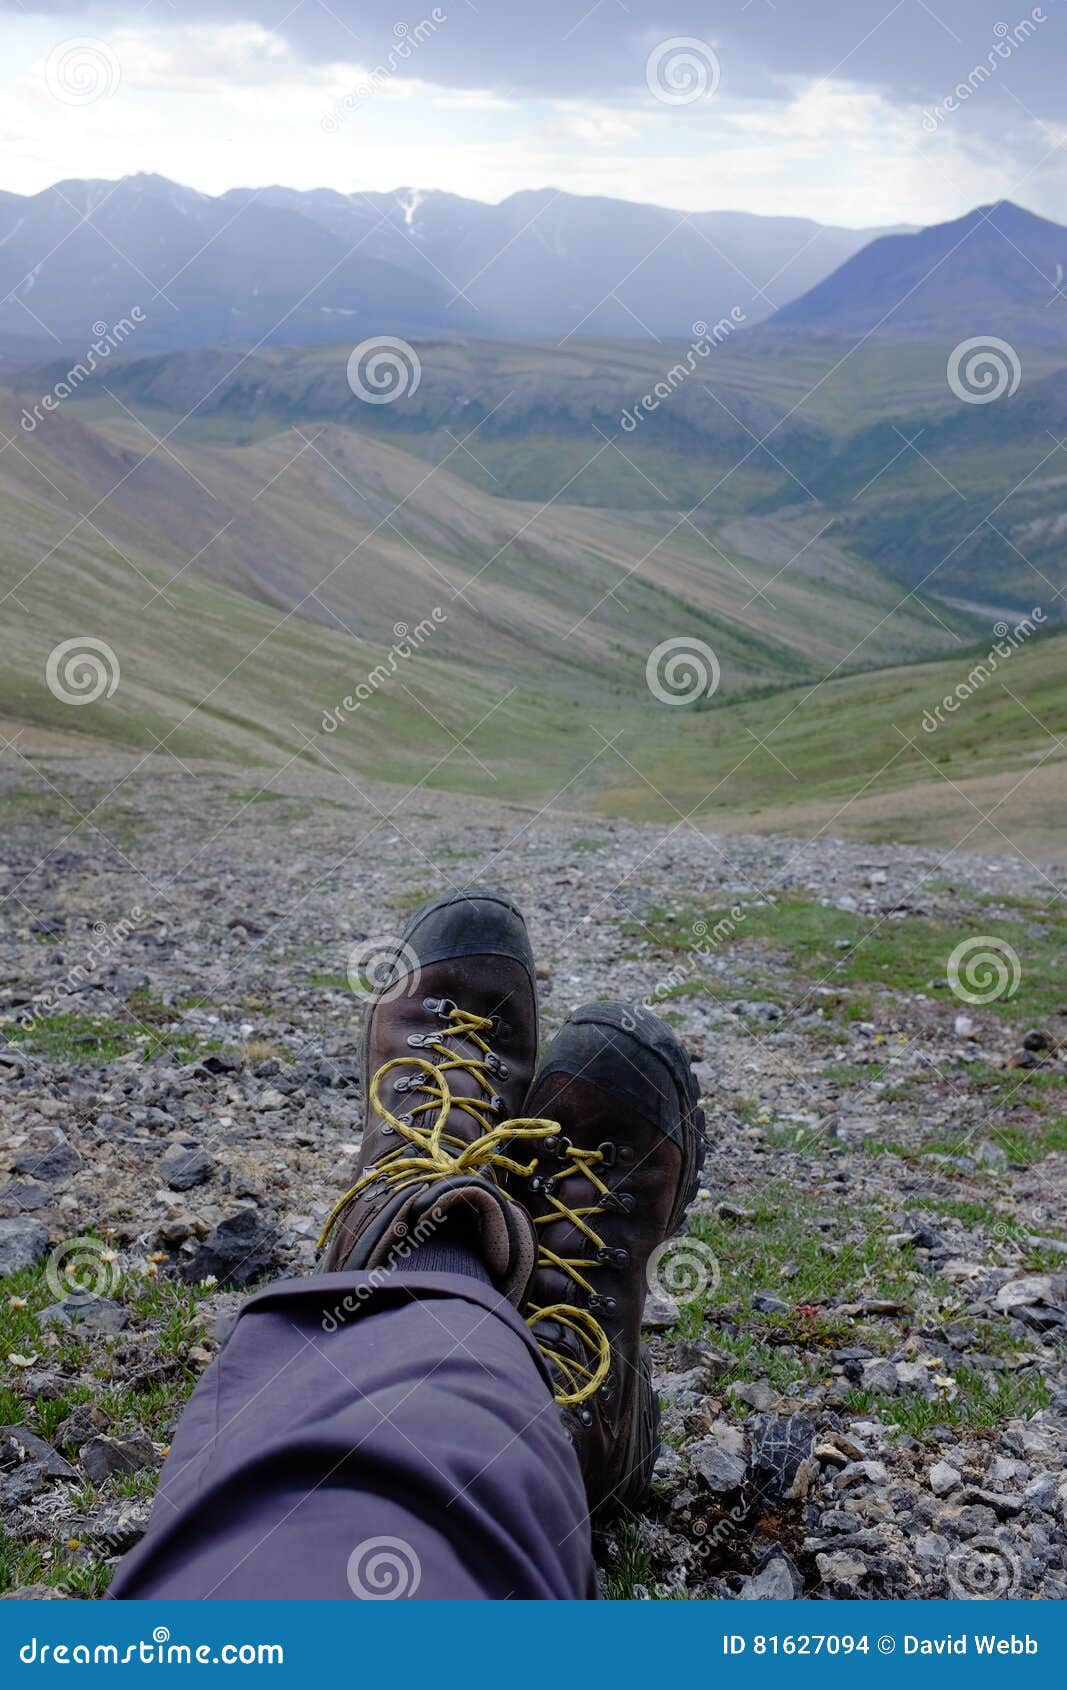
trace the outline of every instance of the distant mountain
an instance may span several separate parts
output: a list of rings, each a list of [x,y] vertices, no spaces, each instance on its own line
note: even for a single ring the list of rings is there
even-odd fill
[[[137,345],[172,348],[201,344],[251,345],[265,338],[299,343],[349,339],[380,330],[383,321],[401,320],[413,333],[437,330],[450,308],[445,287],[362,251],[352,251],[313,220],[280,206],[228,204],[153,176],[137,176],[120,181],[66,181],[30,198],[0,195],[0,344],[8,346],[13,333],[37,340],[50,336],[81,349],[96,337],[93,323],[116,324],[138,306],[146,320],[136,331]],[[474,314],[460,302],[453,315],[456,328],[472,327]]]
[[[71,180],[29,197],[0,193],[0,354],[16,340],[84,349],[98,321],[111,326],[138,305],[147,319],[137,330],[137,349],[347,342],[375,334],[456,333],[505,338],[693,336],[693,322],[714,322],[737,307],[748,324],[764,320],[778,305],[820,281],[879,232],[832,228],[797,218],[767,218],[732,212],[692,214],[601,198],[582,198],[548,189],[517,194],[495,206],[438,192],[352,193],[285,189],[234,190],[216,199],[156,176],[136,175],[117,182]]]
[[[1033,343],[1067,343],[1067,301],[1061,291],[1067,281],[1067,227],[1041,218],[1008,201],[977,208],[965,217],[910,233],[887,235],[873,241],[817,285],[775,313],[770,329],[853,335],[874,330],[890,335],[924,338],[950,334],[957,340],[982,333]]]

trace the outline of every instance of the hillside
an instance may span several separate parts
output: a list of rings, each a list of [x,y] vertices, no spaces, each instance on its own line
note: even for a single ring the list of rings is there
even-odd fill
[[[791,342],[766,331],[719,345],[697,375],[672,384],[667,399],[632,427],[636,404],[686,358],[687,348],[576,341],[564,347],[465,340],[417,342],[420,385],[388,405],[370,407],[355,397],[346,377],[349,346],[240,353],[214,350],[124,359],[81,388],[67,413],[104,422],[133,409],[152,429],[191,443],[256,443],[292,426],[340,424],[404,449],[486,494],[548,504],[565,488],[566,504],[675,521],[680,513],[726,539],[743,532],[746,554],[780,566],[786,559],[758,523],[792,526],[803,512],[795,552],[817,527],[825,541],[950,604],[984,606],[993,620],[1003,607],[1064,615],[1067,569],[1061,544],[1065,486],[1057,443],[1067,437],[1067,382],[1055,347],[1018,344],[1018,387],[987,404],[969,403],[951,390],[947,374],[959,329],[935,339],[895,343],[874,337],[854,350],[836,342]],[[27,402],[61,378],[65,365],[53,363],[19,372],[18,382]]]
[[[222,754],[270,762],[305,757],[380,776],[405,774],[469,788],[552,794],[573,779],[620,723],[647,721],[662,711],[645,684],[647,655],[666,638],[713,646],[727,697],[819,677],[835,666],[854,668],[943,653],[974,627],[967,617],[929,613],[919,596],[905,601],[893,581],[834,546],[799,512],[784,531],[755,529],[733,546],[713,528],[650,512],[638,521],[610,511],[495,499],[393,447],[341,427],[283,430],[245,446],[163,442],[129,418],[88,426],[63,411],[0,456],[5,716],[43,731],[150,748],[162,737],[179,757]],[[73,711],[44,685],[44,662],[54,646],[80,633],[105,640],[120,658],[123,680],[114,696]],[[320,721],[398,642],[397,628],[424,626],[441,612],[416,654],[360,707],[359,731],[321,732]],[[9,397],[0,427],[16,436],[17,401]]]

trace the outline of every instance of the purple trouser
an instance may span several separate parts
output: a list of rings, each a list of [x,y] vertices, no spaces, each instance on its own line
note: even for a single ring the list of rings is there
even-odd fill
[[[584,1491],[574,1451],[561,1425],[543,1363],[520,1317],[494,1290],[470,1277],[415,1273],[343,1273],[279,1282],[247,1302],[221,1355],[205,1373],[183,1415],[165,1464],[146,1537],[121,1563],[108,1594],[123,1598],[589,1599],[596,1595]]]

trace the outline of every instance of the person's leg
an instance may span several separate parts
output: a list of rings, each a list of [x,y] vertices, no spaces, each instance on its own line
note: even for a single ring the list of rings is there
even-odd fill
[[[395,1273],[326,1275],[278,1284],[247,1303],[228,1343],[187,1406],[167,1459],[147,1536],[120,1566],[109,1594],[122,1598],[491,1598],[588,1599],[596,1595],[583,1483],[537,1350],[518,1315],[492,1287],[466,1275]]]

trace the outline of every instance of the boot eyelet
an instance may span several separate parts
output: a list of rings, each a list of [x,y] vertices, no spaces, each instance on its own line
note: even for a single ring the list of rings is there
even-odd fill
[[[636,1207],[636,1198],[632,1193],[624,1192],[611,1192],[600,1199],[600,1207],[605,1211],[630,1215]]]
[[[380,1132],[381,1136],[391,1136],[395,1134],[396,1130],[389,1122],[383,1122],[380,1128]]]
[[[593,1422],[593,1417],[591,1411],[584,1407],[579,1412],[578,1417],[582,1425],[587,1428],[591,1426]]]
[[[612,1141],[606,1141],[597,1146],[597,1150],[603,1165],[608,1166],[614,1166],[618,1152],[617,1147]]]

